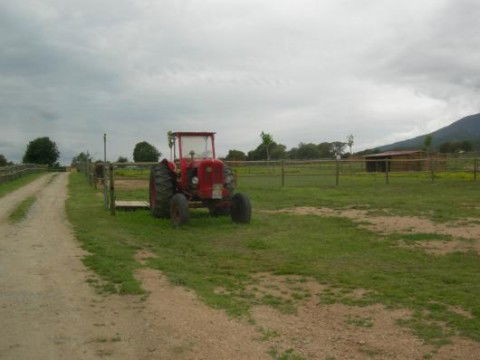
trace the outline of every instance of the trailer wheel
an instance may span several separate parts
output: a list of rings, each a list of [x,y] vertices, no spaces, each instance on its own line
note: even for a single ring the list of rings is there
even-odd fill
[[[165,163],[160,163],[160,164],[152,166],[150,174],[149,199],[150,201],[150,210],[153,216],[158,218],[161,217],[168,217],[170,213],[169,204],[170,206],[170,200],[174,192],[174,185],[171,171]]]
[[[232,197],[231,204],[231,217],[233,222],[240,223],[250,223],[251,215],[251,206],[249,198],[245,194],[241,193],[237,193]]]
[[[170,203],[170,215],[173,225],[178,226],[184,225],[188,222],[189,218],[189,214],[188,201],[184,194],[178,193],[171,198]]]

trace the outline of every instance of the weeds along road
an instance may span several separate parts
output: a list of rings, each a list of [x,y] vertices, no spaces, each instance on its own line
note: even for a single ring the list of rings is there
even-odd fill
[[[209,308],[184,290],[172,288],[165,279],[159,286],[157,273],[147,272],[146,287],[152,294],[145,300],[141,296],[99,295],[86,281],[95,275],[85,268],[81,260],[84,254],[73,234],[65,212],[65,202],[67,195],[68,173],[56,175],[46,175],[0,199],[0,359],[96,359],[100,358],[131,359],[268,359],[265,347],[251,340],[255,333],[254,328],[229,319],[224,313]],[[8,223],[8,215],[20,202],[33,194],[38,196],[27,217],[20,223],[13,225]]]

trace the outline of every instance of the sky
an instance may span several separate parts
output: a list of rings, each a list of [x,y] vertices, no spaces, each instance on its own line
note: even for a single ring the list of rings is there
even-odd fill
[[[121,155],[131,159],[134,144],[144,140],[153,144],[164,154],[168,154],[166,131],[216,131],[217,154],[225,155],[229,149],[250,150],[258,145],[260,131],[271,133],[275,141],[292,147],[301,142],[343,141],[350,134],[354,135],[354,152],[433,131],[464,116],[480,112],[480,2],[476,0],[289,0],[161,0],[1,0],[0,6],[0,150],[9,160],[20,161],[27,143],[37,137],[48,136],[57,143],[64,164],[81,151],[88,151],[97,159],[103,155],[103,132],[108,136],[108,159],[114,160]]]

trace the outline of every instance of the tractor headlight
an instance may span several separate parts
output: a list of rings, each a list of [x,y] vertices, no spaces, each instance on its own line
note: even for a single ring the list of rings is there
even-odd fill
[[[197,176],[193,176],[191,180],[191,181],[193,185],[197,185],[199,181],[198,177]]]

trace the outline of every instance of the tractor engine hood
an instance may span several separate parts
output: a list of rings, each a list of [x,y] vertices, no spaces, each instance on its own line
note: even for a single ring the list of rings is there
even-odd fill
[[[198,165],[197,171],[198,181],[198,193],[201,198],[212,199],[221,199],[224,195],[224,166],[222,161],[214,159],[208,159],[206,160],[202,160]]]

